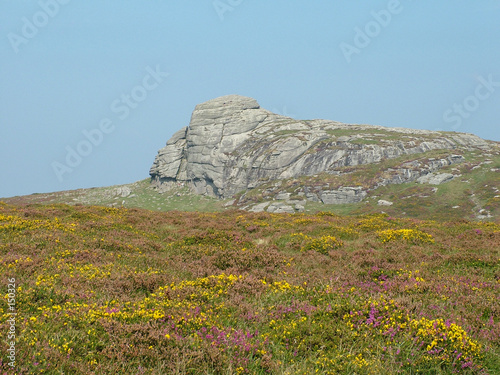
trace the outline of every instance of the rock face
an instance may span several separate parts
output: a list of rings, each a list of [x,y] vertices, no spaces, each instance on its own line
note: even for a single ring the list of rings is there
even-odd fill
[[[376,163],[406,155],[417,155],[432,150],[450,150],[450,157],[443,159],[410,163],[393,170],[388,176],[379,180],[376,184],[381,185],[414,181],[443,167],[463,160],[462,155],[453,155],[452,150],[488,150],[492,147],[489,142],[470,134],[432,131],[364,125],[351,125],[325,120],[296,120],[275,114],[260,107],[255,99],[230,94],[195,106],[189,126],[183,128],[173,135],[164,148],[160,149],[150,170],[152,183],[161,191],[181,183],[188,184],[195,192],[221,198],[228,198],[271,181],[322,174],[339,175],[342,168]],[[329,188],[314,192],[305,188],[302,193],[304,199],[331,204],[359,202],[367,195],[362,187],[341,186],[333,189]],[[441,183],[451,178],[433,175],[431,183]],[[293,207],[274,206],[277,211],[293,211]],[[282,192],[278,199],[290,199],[289,192]]]
[[[167,143],[166,147],[160,150],[150,171],[153,180],[159,185],[164,185],[176,181],[188,182],[198,193],[221,197],[228,197],[240,190],[245,189],[248,184],[248,174],[244,170],[253,167],[247,165],[247,161],[238,157],[238,150],[245,146],[248,141],[254,141],[253,132],[260,125],[266,122],[271,123],[280,117],[262,109],[254,99],[233,95],[222,97],[197,105],[192,115],[190,124],[176,133]]]

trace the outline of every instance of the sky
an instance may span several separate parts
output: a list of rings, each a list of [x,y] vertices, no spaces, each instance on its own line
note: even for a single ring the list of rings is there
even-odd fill
[[[236,94],[255,98],[263,108],[298,119],[325,119],[353,123],[472,133],[487,139],[500,141],[500,0],[387,0],[377,1],[327,0],[125,0],[0,0],[0,197],[130,183],[147,178],[157,152],[176,131],[189,124],[191,113],[197,104],[223,95]]]

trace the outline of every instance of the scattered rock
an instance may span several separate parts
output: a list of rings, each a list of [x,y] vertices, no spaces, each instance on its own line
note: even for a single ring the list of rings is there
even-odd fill
[[[294,208],[299,212],[304,212],[305,208],[306,207],[301,204],[295,204]]]
[[[307,200],[314,202],[319,202],[320,200],[317,194],[310,192],[306,192],[308,193],[305,193]]]
[[[362,201],[366,197],[367,193],[360,187],[342,187],[337,190],[328,190],[320,192],[320,197],[321,201],[325,204],[339,204],[356,203]]]
[[[232,206],[234,204],[235,200],[236,199],[231,199],[233,200],[230,200],[224,204],[225,207]]]
[[[129,187],[125,186],[120,186],[122,187],[118,187],[115,191],[115,195],[116,195],[123,198],[128,196],[131,194],[131,190]]]
[[[285,192],[281,192],[276,195],[275,199],[280,200],[288,200],[290,198],[291,194],[292,193]]]
[[[447,173],[441,173],[433,174],[435,173],[430,173],[417,179],[417,182],[423,184],[425,183],[433,185],[437,185],[451,181],[455,176],[453,174]]]
[[[378,200],[378,205],[381,206],[392,206],[393,204],[394,203],[389,201],[383,200]]]
[[[261,212],[265,211],[266,207],[272,202],[264,202],[255,205],[248,210],[251,212]]]
[[[276,213],[294,213],[295,211],[293,207],[280,202],[278,203],[271,203],[267,209],[267,212]]]
[[[475,217],[480,220],[488,219],[492,217],[492,216],[489,212],[486,214],[480,214]]]

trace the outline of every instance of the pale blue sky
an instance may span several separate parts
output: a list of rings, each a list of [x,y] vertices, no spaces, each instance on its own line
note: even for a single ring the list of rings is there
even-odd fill
[[[301,119],[323,118],[345,122],[474,133],[484,138],[500,141],[500,0],[422,0],[344,1],[326,0],[304,1],[276,0],[113,0],[0,0],[0,197],[133,182],[145,178],[157,152],[175,131],[188,124],[195,104],[223,95],[238,94],[253,97],[265,108]],[[101,127],[107,132],[100,137],[91,130]],[[68,157],[69,149],[84,155]],[[94,136],[92,145],[83,132]]]

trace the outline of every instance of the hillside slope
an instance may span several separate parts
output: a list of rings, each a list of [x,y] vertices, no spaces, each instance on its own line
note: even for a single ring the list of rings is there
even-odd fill
[[[500,143],[486,140],[470,134],[363,125],[352,125],[326,120],[296,120],[275,114],[260,107],[254,99],[233,95],[214,99],[196,106],[189,125],[176,133],[158,153],[150,170],[151,183],[146,180],[124,185],[9,198],[4,200],[11,203],[34,202],[102,205],[144,208],[155,210],[218,211],[233,207],[255,212],[263,211],[281,213],[328,211],[345,214],[387,213],[394,216],[445,220],[458,219],[485,220],[500,220]]]
[[[414,211],[400,200],[417,197],[437,195],[440,202],[445,192],[453,191],[452,197],[446,201],[463,216],[486,218],[496,215],[497,204],[494,200],[500,186],[500,143],[484,140],[472,134],[420,130],[364,125],[352,125],[324,120],[294,120],[262,109],[254,99],[230,94],[195,106],[189,125],[176,133],[159,152],[150,171],[153,185],[162,193],[183,184],[198,194],[228,199],[235,198],[235,205],[252,211],[285,212],[307,211],[306,206],[316,207],[315,203],[338,205],[368,202],[367,198],[379,197],[382,205],[396,204],[400,212]],[[482,176],[469,179],[469,172],[484,166]],[[410,199],[411,205],[427,206],[429,202]],[[454,203],[470,201],[467,192],[473,197],[473,206]],[[486,181],[489,188],[484,191],[480,185]],[[354,210],[367,210],[359,205]],[[402,185],[396,189],[390,185]]]
[[[0,202],[0,273],[10,282],[11,294],[0,299],[0,331],[8,332],[13,323],[16,329],[16,373],[81,374],[291,374],[497,374],[500,367],[500,225],[492,223],[443,222],[397,219],[384,214],[344,217],[323,212],[315,215],[297,214],[252,213],[233,210],[222,213],[155,212],[137,209],[58,205],[13,206]],[[5,355],[0,361],[0,373],[12,373]],[[0,352],[7,353],[5,340],[0,341]],[[12,324],[11,305],[17,315]],[[8,304],[8,296],[16,302]]]
[[[251,211],[297,212],[314,213],[318,211],[326,211],[348,215],[386,212],[392,216],[426,219],[451,220],[467,219],[471,220],[500,221],[500,155],[486,155],[476,152],[466,152],[462,163],[443,168],[441,173],[453,173],[460,176],[450,181],[437,185],[415,182],[385,185],[369,190],[363,200],[357,203],[333,204],[305,200],[300,191],[305,184],[311,184],[313,188],[347,186],[362,186],[363,182],[381,174],[380,166],[385,166],[388,170],[400,161],[396,159],[378,164],[359,167],[341,176],[334,176],[326,174],[272,182],[246,192],[238,194],[232,199],[221,199],[193,193],[186,184],[181,183],[166,190],[160,191],[147,179],[130,184],[14,197],[0,199],[6,203],[19,204],[40,203],[44,204],[63,203],[74,205],[97,205],[113,207],[143,208],[158,211],[210,211],[214,212],[235,208]],[[427,157],[440,157],[436,152],[428,152]]]

